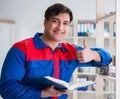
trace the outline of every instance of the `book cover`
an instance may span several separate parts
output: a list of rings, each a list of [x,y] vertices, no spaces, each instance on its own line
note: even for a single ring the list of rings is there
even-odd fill
[[[43,76],[45,77],[35,78],[29,79],[29,80],[24,82],[24,84],[29,85],[31,85],[38,88],[42,88],[43,89],[52,85],[53,85],[56,90],[65,91],[66,90],[70,90],[71,91],[81,87],[87,86],[95,84],[95,82],[94,82],[90,80],[91,81],[77,82],[72,82],[68,83],[62,80],[58,79],[48,76]]]

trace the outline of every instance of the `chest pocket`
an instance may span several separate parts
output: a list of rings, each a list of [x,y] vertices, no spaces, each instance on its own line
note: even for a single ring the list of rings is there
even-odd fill
[[[60,65],[61,73],[61,78],[65,80],[65,81],[69,81],[72,75],[74,70],[75,70],[76,66],[76,61],[75,60],[72,60],[68,61],[60,61]],[[69,77],[69,78],[68,79],[68,77]]]
[[[53,69],[53,61],[47,60],[34,60],[27,63],[27,70],[26,74],[28,78],[31,78],[43,76],[52,75]]]

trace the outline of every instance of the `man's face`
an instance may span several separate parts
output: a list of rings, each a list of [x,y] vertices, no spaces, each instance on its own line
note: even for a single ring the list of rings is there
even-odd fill
[[[50,38],[48,39],[55,42],[60,42],[64,37],[65,39],[65,37],[68,33],[69,26],[70,22],[70,18],[69,14],[65,13],[61,13],[57,15],[52,17],[48,20],[45,19],[44,25],[45,27],[45,29],[44,34],[48,37],[46,38]]]

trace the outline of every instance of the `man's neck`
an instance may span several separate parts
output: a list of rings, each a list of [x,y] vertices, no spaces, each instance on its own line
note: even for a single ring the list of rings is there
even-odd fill
[[[43,35],[39,37],[44,41],[42,42],[46,43],[49,47],[52,47],[50,48],[54,51],[57,46],[58,46],[59,42],[55,42],[48,39],[44,36]]]

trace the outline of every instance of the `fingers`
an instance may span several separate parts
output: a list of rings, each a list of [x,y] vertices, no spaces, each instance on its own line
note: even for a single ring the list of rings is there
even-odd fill
[[[54,86],[51,86],[47,88],[42,91],[42,93],[41,97],[54,97],[59,96],[63,94],[67,94],[67,91],[60,91],[55,89]]]
[[[88,48],[86,39],[84,39],[83,42],[83,50],[80,50],[76,51],[76,57],[79,62],[88,62],[89,61],[88,56],[89,58],[89,48]]]
[[[86,48],[87,48],[87,42],[85,38],[83,41],[83,47]]]
[[[84,61],[83,51],[81,50],[80,50],[76,52],[76,56],[77,60],[81,61],[79,62]]]
[[[54,97],[59,96],[63,94],[67,94],[67,92],[65,91],[60,91],[55,89],[53,85],[51,88],[51,93],[50,91],[51,95],[52,96],[56,96]]]
[[[76,53],[76,57],[79,62],[84,62],[84,56],[81,54],[83,54],[82,51],[77,51]]]

